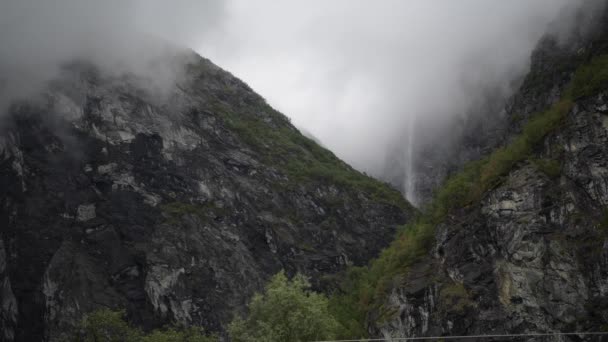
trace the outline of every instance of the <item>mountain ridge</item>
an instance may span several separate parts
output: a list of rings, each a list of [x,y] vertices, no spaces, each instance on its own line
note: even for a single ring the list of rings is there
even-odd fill
[[[209,331],[222,331],[235,313],[242,312],[249,297],[282,268],[291,274],[299,271],[312,277],[315,288],[323,288],[322,276],[338,272],[350,264],[364,264],[390,241],[397,226],[406,222],[415,212],[397,191],[356,171],[311,140],[302,136],[286,117],[271,108],[243,82],[190,51],[176,56],[170,64],[185,67],[173,87],[158,88],[136,75],[109,73],[85,62],[71,63],[45,90],[39,101],[18,101],[2,119],[1,183],[0,278],[3,284],[0,322],[5,340],[57,340],[74,327],[85,313],[101,307],[126,310],[131,320],[146,329],[169,323],[201,325]]]

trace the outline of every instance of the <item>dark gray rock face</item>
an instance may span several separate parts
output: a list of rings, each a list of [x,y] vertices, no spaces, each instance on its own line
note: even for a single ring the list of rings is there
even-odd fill
[[[260,290],[269,277],[284,268],[288,273],[302,272],[318,280],[343,269],[350,264],[364,264],[391,240],[396,226],[405,222],[414,212],[406,205],[390,204],[364,189],[321,178],[301,181],[267,158],[269,147],[251,143],[254,138],[235,128],[234,118],[255,118],[267,132],[284,132],[301,137],[284,116],[275,112],[244,83],[202,58],[184,52],[177,62],[185,69],[178,82],[167,91],[154,93],[146,80],[133,75],[110,76],[83,62],[70,65],[49,87],[42,100],[15,104],[0,126],[0,340],[13,341],[55,340],[71,329],[87,312],[103,307],[124,308],[133,321],[146,329],[171,322],[200,325],[212,331],[221,331],[237,312],[242,312],[252,293]],[[310,150],[310,144],[277,154],[275,160],[296,159]],[[335,167],[345,174],[364,177],[334,157]],[[316,280],[315,286],[322,289],[325,284]]]
[[[415,278],[416,282],[404,281],[406,285],[394,289],[385,304],[398,312],[393,319],[374,327],[384,337],[408,336],[573,331],[599,331],[608,323],[608,247],[604,221],[608,195],[608,115],[598,112],[594,107],[580,104],[569,114],[565,128],[548,138],[540,155],[561,161],[561,175],[555,178],[549,177],[531,163],[524,163],[511,172],[502,185],[486,194],[482,202],[455,215],[438,228],[436,250],[420,264],[434,264],[443,271],[438,276],[435,267]],[[593,100],[600,106],[607,104],[605,95]]]
[[[576,101],[560,128],[545,137],[543,144],[535,149],[533,157],[551,161],[558,170],[547,170],[531,159],[518,164],[498,186],[488,191],[480,202],[452,213],[437,229],[435,250],[411,269],[400,286],[393,287],[386,299],[384,310],[395,313],[388,319],[377,320],[379,313],[370,314],[370,329],[375,335],[388,337],[589,331],[605,331],[608,321],[608,220],[608,90],[596,95]],[[607,52],[608,22],[605,15],[601,26],[574,49],[563,49],[550,39],[542,41],[533,57],[532,69],[519,91],[510,101],[507,107],[510,119],[505,131],[505,141],[512,139],[531,115],[557,101],[578,65],[588,59]],[[567,341],[600,340],[596,337],[574,336],[561,339]]]

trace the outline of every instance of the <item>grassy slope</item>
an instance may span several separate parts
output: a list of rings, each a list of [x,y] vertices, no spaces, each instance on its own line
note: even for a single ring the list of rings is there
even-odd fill
[[[235,113],[228,108],[216,107],[223,117],[227,125],[262,157],[262,162],[275,167],[288,177],[288,181],[282,185],[295,189],[298,185],[315,183],[336,185],[348,190],[360,191],[376,201],[396,206],[408,210],[414,210],[398,191],[386,184],[354,169],[338,158],[330,151],[303,135],[289,123],[285,116],[265,104],[259,104],[259,110],[271,116],[276,127],[271,127],[262,117],[254,115],[240,115]]]
[[[356,170],[338,158],[330,151],[300,133],[290,122],[288,118],[268,105],[263,98],[253,92],[246,84],[204,59],[198,56],[198,60],[187,65],[187,71],[193,78],[194,83],[186,88],[198,90],[194,95],[203,99],[205,104],[200,110],[214,115],[232,134],[236,140],[255,152],[256,158],[267,166],[276,170],[286,177],[272,185],[279,191],[296,191],[302,187],[312,191],[314,186],[324,186],[333,185],[338,187],[344,192],[355,195],[361,194],[375,202],[397,207],[409,214],[416,212],[415,208],[405,200],[401,193],[389,185]],[[185,214],[195,214],[203,220],[214,214],[217,208],[208,208],[185,203],[175,202],[162,207],[169,220],[177,220]],[[341,202],[342,197],[335,200]]]

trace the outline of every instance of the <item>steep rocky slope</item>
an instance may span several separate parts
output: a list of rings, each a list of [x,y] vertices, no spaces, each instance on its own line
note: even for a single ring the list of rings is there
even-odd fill
[[[180,71],[177,83],[163,89],[156,87],[154,81],[131,74],[110,74],[84,62],[68,64],[37,101],[17,102],[2,119],[0,137],[0,323],[2,340],[33,341],[58,338],[87,312],[102,307],[125,308],[131,320],[146,328],[173,322],[200,325],[217,332],[273,274],[282,269],[311,275],[317,288],[323,287],[323,276],[342,270],[348,265],[365,263],[392,239],[396,226],[407,221],[414,212],[396,190],[357,172],[311,140],[302,136],[283,115],[273,110],[245,84],[201,57],[187,52],[175,54],[168,63]]]
[[[577,64],[576,51],[584,49],[601,16],[603,0],[592,0],[581,2],[574,1],[565,7],[548,29],[551,33],[539,42],[531,58],[531,70],[527,76],[523,70],[507,75],[481,87],[463,84],[463,89],[468,91],[467,106],[450,114],[441,120],[433,120],[433,116],[416,118],[413,131],[414,140],[410,142],[407,136],[410,133],[404,133],[404,141],[400,141],[389,156],[382,177],[404,191],[418,207],[423,207],[431,202],[435,191],[439,188],[447,177],[459,171],[466,163],[485,157],[511,137],[518,126],[513,124],[514,121],[525,122],[528,115],[546,107],[559,96],[556,89],[568,80],[568,73],[573,71]],[[409,158],[403,150],[403,146],[412,145]],[[416,132],[431,132],[431,134],[420,134]],[[548,90],[542,85],[550,85]],[[404,190],[409,186],[411,190]]]
[[[584,37],[578,35],[571,45],[560,45],[555,39],[548,37],[541,41],[532,59],[532,69],[517,94],[513,96],[506,109],[509,119],[502,147],[486,158],[471,164],[448,181],[428,211],[441,214],[426,220],[434,242],[426,246],[426,252],[414,256],[398,271],[367,315],[367,326],[372,335],[390,337],[588,331],[605,331],[608,326],[608,17],[604,12],[599,27]],[[442,210],[442,194],[451,196],[447,212]],[[590,336],[571,336],[563,340],[592,340]]]

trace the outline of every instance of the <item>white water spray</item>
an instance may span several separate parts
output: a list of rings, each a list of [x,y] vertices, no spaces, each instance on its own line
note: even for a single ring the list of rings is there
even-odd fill
[[[412,116],[408,121],[406,133],[407,135],[407,139],[405,151],[404,180],[403,184],[404,188],[404,193],[407,200],[414,205],[416,205],[417,201],[415,189],[414,155],[414,135],[415,117]]]

